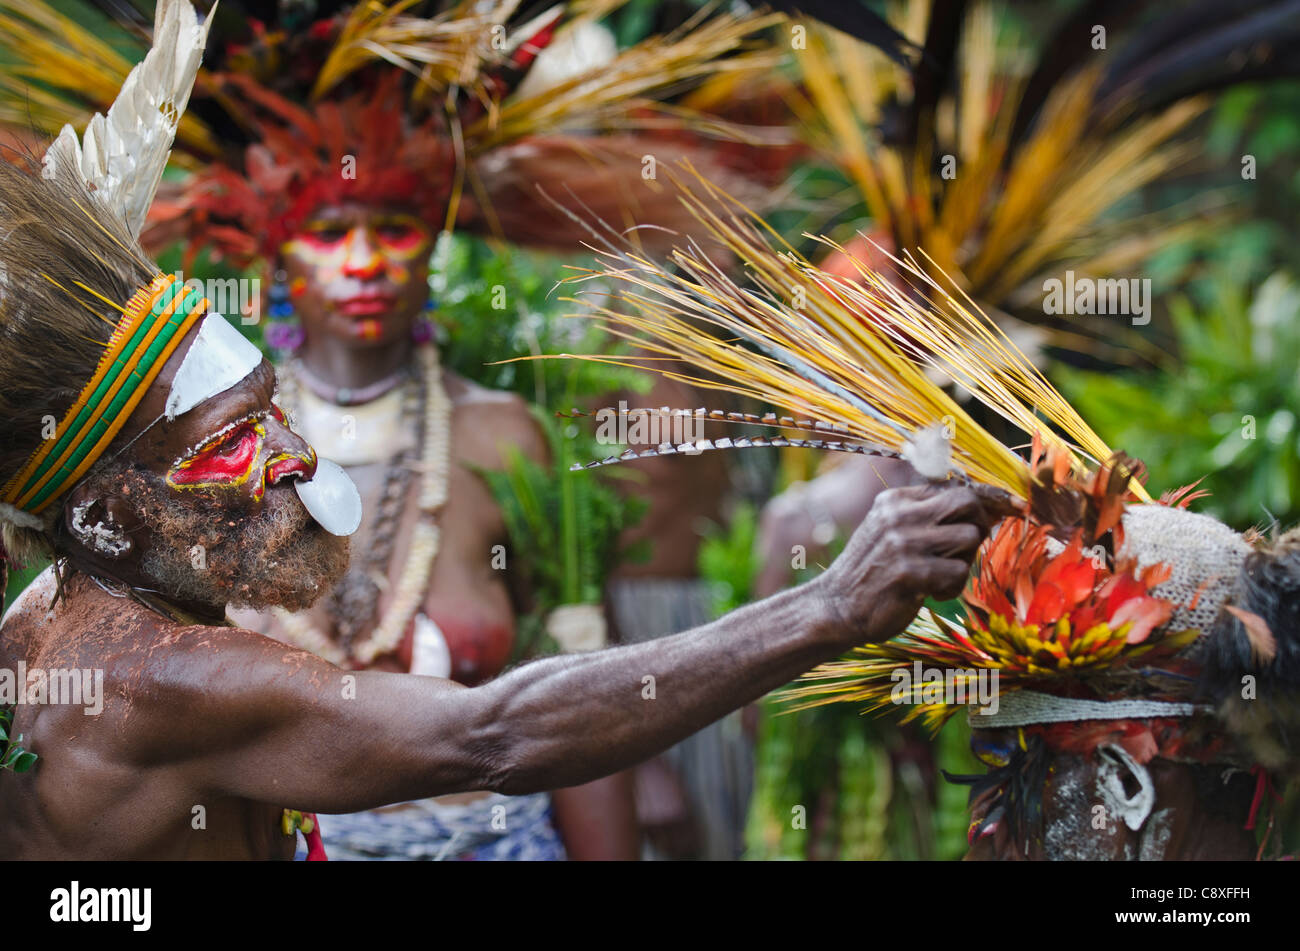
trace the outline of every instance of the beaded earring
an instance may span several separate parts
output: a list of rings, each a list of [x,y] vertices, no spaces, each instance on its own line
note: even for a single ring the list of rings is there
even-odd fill
[[[412,325],[411,334],[411,341],[418,345],[424,344],[434,340],[438,327],[430,315],[437,310],[437,300],[431,295],[427,300],[425,310],[417,317]]]
[[[282,269],[274,272],[273,281],[268,291],[270,320],[264,335],[267,345],[274,349],[281,360],[286,359],[301,347],[304,340],[304,334],[300,324],[296,319],[287,278],[287,273]]]
[[[417,344],[432,342],[441,347],[447,344],[448,332],[446,326],[434,318],[439,306],[438,294],[446,291],[447,278],[446,273],[451,250],[452,238],[451,232],[444,230],[439,232],[430,257],[428,282],[430,291],[424,312],[417,318],[412,328],[412,340]]]

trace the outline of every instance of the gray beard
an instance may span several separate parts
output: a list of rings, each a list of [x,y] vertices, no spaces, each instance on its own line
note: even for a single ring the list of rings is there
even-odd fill
[[[289,484],[267,488],[263,510],[254,516],[223,506],[213,497],[189,499],[167,486],[160,477],[134,472],[131,496],[151,534],[140,570],[164,596],[210,604],[261,609],[278,605],[292,611],[305,609],[334,587],[348,569],[348,540],[325,532],[310,516]]]

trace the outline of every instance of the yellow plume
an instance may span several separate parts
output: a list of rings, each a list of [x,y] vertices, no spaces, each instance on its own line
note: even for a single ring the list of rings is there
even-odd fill
[[[757,399],[828,424],[846,436],[898,453],[922,430],[941,425],[950,439],[954,466],[973,479],[1026,498],[1032,478],[1028,463],[978,424],[933,377],[949,379],[1024,432],[1065,453],[1077,470],[1110,458],[1112,452],[1010,340],[969,298],[954,295],[946,278],[937,279],[910,255],[895,260],[903,286],[857,262],[857,281],[827,274],[799,255],[757,216],[696,173],[692,184],[677,180],[681,199],[699,223],[698,237],[710,237],[742,264],[749,280],[744,287],[713,262],[694,238],[685,241],[670,255],[674,269],[628,249],[625,238],[593,231],[605,249],[597,251],[603,267],[582,270],[572,281],[614,285],[606,300],[588,313],[610,333],[643,347],[649,367],[672,378]],[[638,365],[635,357],[578,356],[583,359]],[[658,367],[664,360],[682,361],[698,374]]]

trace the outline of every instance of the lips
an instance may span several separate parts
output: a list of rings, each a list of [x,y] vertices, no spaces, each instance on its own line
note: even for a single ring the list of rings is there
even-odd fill
[[[340,301],[335,304],[336,309],[341,313],[348,316],[372,316],[384,313],[395,307],[396,299],[388,296],[365,296],[351,298]]]

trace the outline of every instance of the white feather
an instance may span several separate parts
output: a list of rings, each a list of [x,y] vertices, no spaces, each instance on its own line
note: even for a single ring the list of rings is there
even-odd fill
[[[937,481],[948,478],[952,468],[951,440],[944,426],[936,424],[916,431],[903,445],[901,455],[916,471],[928,479]]]
[[[44,173],[51,177],[65,170],[75,170],[106,204],[121,216],[135,236],[139,234],[166,165],[179,121],[186,107],[202,57],[212,16],[211,12],[201,26],[189,0],[161,0],[157,5],[152,47],[144,59],[131,70],[107,115],[97,114],[90,121],[81,142],[70,125],[65,126],[43,158]]]
[[[45,527],[40,517],[19,509],[11,504],[0,502],[0,521],[7,522],[19,527],[43,531]]]

